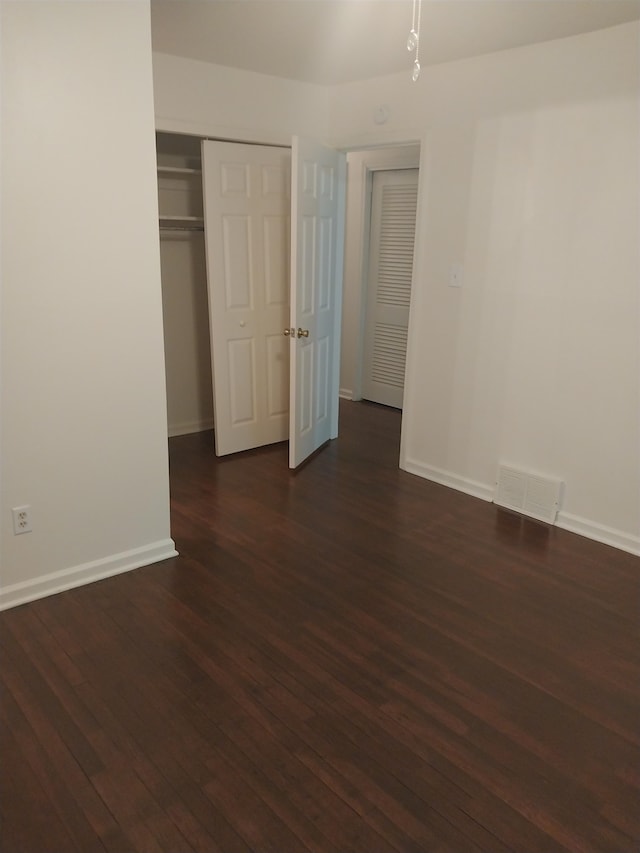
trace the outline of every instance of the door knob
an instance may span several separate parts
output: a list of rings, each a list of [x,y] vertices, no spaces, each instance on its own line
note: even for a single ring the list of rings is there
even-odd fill
[[[303,329],[299,327],[297,331],[297,337],[299,338],[303,337],[308,338],[309,336],[309,330],[305,329],[303,331]]]
[[[295,329],[293,328],[287,328],[283,331],[284,336],[288,336],[295,337]]]

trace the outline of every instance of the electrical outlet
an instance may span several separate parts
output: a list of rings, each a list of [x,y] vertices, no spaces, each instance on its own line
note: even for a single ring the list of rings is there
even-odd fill
[[[14,534],[17,535],[32,531],[30,511],[30,506],[26,506],[16,507],[12,508]]]

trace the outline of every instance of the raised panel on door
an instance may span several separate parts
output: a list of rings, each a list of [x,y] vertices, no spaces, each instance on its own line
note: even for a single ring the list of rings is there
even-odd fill
[[[339,347],[343,254],[346,165],[344,156],[313,141],[294,138],[292,155],[291,325],[294,332],[291,343],[290,442],[289,466],[296,468],[317,449],[338,434]]]
[[[221,262],[224,285],[225,305],[226,311],[251,310],[253,306],[253,293],[254,285],[252,269],[252,256],[254,252],[251,236],[251,223],[249,215],[235,216],[222,215],[223,238]]]
[[[283,337],[282,329],[278,329],[275,334],[268,335],[266,339],[267,353],[267,410],[266,414],[269,419],[280,419],[288,416],[289,402],[289,341]]]
[[[224,455],[287,439],[289,428],[289,345],[282,333],[289,320],[290,190],[290,153],[289,149],[209,141],[203,141],[202,151],[205,227],[213,384],[215,445],[217,455]]]
[[[256,397],[255,366],[255,343],[253,338],[230,339],[227,344],[228,366],[230,381],[230,405],[229,418],[231,425],[235,427],[250,424],[255,424],[257,412]]]

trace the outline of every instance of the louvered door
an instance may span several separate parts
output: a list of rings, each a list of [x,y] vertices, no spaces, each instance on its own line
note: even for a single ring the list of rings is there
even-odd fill
[[[392,171],[376,171],[373,180],[369,259],[369,270],[363,362],[363,398],[402,409],[408,325],[412,277],[417,197],[418,169]]]

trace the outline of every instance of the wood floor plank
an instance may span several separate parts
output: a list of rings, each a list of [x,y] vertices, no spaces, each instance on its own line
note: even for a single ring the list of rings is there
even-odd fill
[[[9,772],[0,772],[0,842],[2,850],[26,853],[40,853],[45,850],[83,851],[48,795],[49,781],[38,766],[34,768],[28,756],[28,746],[15,733],[15,723],[9,720],[3,713],[0,743],[3,765],[10,768]],[[105,850],[96,836],[87,850],[99,852]],[[3,711],[6,706],[3,699]]]
[[[309,655],[304,654],[302,660],[303,661],[302,666],[304,667],[305,662],[309,661],[310,659]],[[286,665],[285,663],[285,668],[290,668],[292,659],[290,656]],[[292,651],[291,647],[287,647],[289,654],[295,656],[295,652]],[[353,706],[349,706],[348,714],[353,715]],[[272,722],[270,722],[266,724],[273,733]],[[334,705],[338,698],[337,695],[334,695],[332,700]],[[323,687],[327,689],[328,682],[324,680]],[[520,835],[517,837],[521,838],[522,828],[521,826],[519,830]],[[345,686],[343,690],[347,691],[347,695],[350,695],[347,688]],[[317,746],[317,740],[312,740],[312,743]],[[470,844],[469,840],[467,840],[465,846],[469,846]],[[497,847],[497,842],[494,842],[494,847]],[[318,748],[322,751],[322,745]],[[322,678],[322,672],[319,677]],[[264,630],[262,634],[266,633]],[[264,717],[258,719],[264,719]],[[267,669],[266,665],[264,668]]]
[[[384,853],[636,853],[640,842],[640,641],[637,611],[640,589],[639,558],[529,520],[398,470],[400,412],[375,405],[342,402],[340,437],[293,477],[288,473],[286,444],[216,460],[209,433],[170,439],[172,529],[180,557],[0,613],[3,767],[0,776],[0,849],[9,853],[159,853]]]

